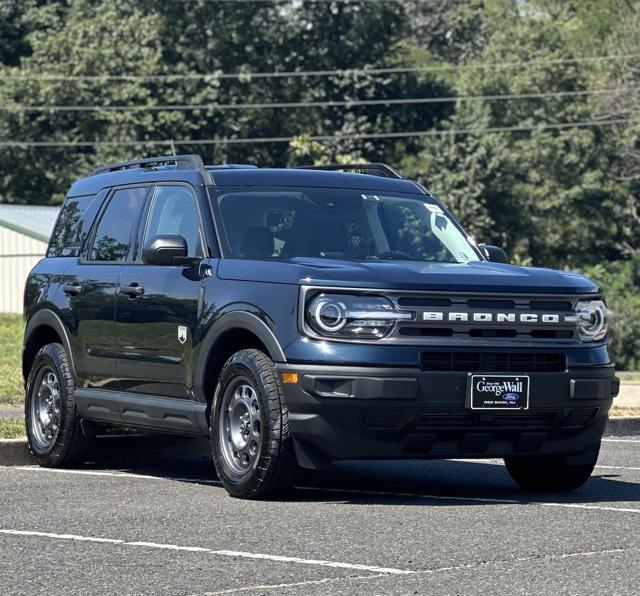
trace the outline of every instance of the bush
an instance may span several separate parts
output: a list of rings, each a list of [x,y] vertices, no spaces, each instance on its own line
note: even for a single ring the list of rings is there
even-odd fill
[[[0,319],[0,360],[0,404],[7,403],[18,403],[24,400],[24,392],[21,365],[21,356],[23,329],[22,317],[18,315],[7,315],[1,314]]]
[[[583,271],[586,276],[599,284],[605,293],[609,312],[609,349],[611,357],[619,370],[640,370],[640,256],[632,260],[600,264]]]

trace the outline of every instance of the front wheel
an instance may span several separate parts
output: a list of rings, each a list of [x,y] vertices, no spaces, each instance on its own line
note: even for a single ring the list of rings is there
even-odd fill
[[[292,487],[297,469],[288,423],[288,414],[273,363],[266,355],[255,349],[238,351],[228,360],[221,372],[215,393],[211,416],[211,438],[213,459],[219,477],[228,493],[234,497],[252,499],[267,498],[285,494]]]
[[[504,461],[508,472],[514,481],[524,490],[539,492],[566,492],[574,490],[582,486],[590,477],[596,464],[600,446],[599,444],[591,451],[593,455],[589,457],[589,461],[577,465],[568,463],[566,456],[557,455],[543,456],[522,456],[506,457]]]
[[[29,447],[39,465],[50,467],[61,467],[70,465],[79,461],[86,451],[89,441],[83,434],[76,411],[74,395],[74,383],[68,356],[62,345],[55,343],[42,347],[34,359],[26,385],[25,422]]]

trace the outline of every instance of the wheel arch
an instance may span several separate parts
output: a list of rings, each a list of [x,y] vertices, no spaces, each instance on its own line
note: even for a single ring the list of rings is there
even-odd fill
[[[25,329],[22,359],[22,369],[25,385],[34,359],[39,350],[45,345],[49,343],[61,343],[63,346],[68,356],[74,381],[77,382],[73,355],[70,344],[67,332],[61,318],[54,311],[47,309],[43,309],[36,312],[28,321]]]
[[[207,411],[208,416],[215,386],[220,372],[224,364],[233,353],[243,349],[257,349],[263,352],[275,362],[286,362],[285,355],[277,339],[265,322],[255,315],[247,312],[230,312],[219,318],[207,334],[200,349],[197,364],[195,381],[198,398],[208,404]]]

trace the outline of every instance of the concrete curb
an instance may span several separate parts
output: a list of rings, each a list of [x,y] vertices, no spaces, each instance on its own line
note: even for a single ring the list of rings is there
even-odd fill
[[[18,466],[35,464],[35,460],[29,450],[26,439],[22,438],[15,439],[4,439],[0,440],[0,466]]]

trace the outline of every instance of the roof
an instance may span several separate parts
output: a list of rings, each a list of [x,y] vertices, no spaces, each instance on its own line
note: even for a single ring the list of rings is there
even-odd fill
[[[57,219],[60,207],[24,205],[16,205],[0,204],[0,226],[5,227],[22,234],[43,242],[48,242]]]
[[[260,186],[342,188],[381,191],[391,191],[415,194],[425,194],[414,182],[403,179],[397,179],[365,174],[318,170],[292,169],[250,168],[239,167],[216,169],[207,166],[207,170],[211,173],[215,186]],[[195,185],[202,185],[203,181],[200,173],[195,170],[131,168],[96,174],[77,181],[70,190],[68,196],[77,196],[97,193],[102,189],[113,185],[177,181],[188,182]]]

